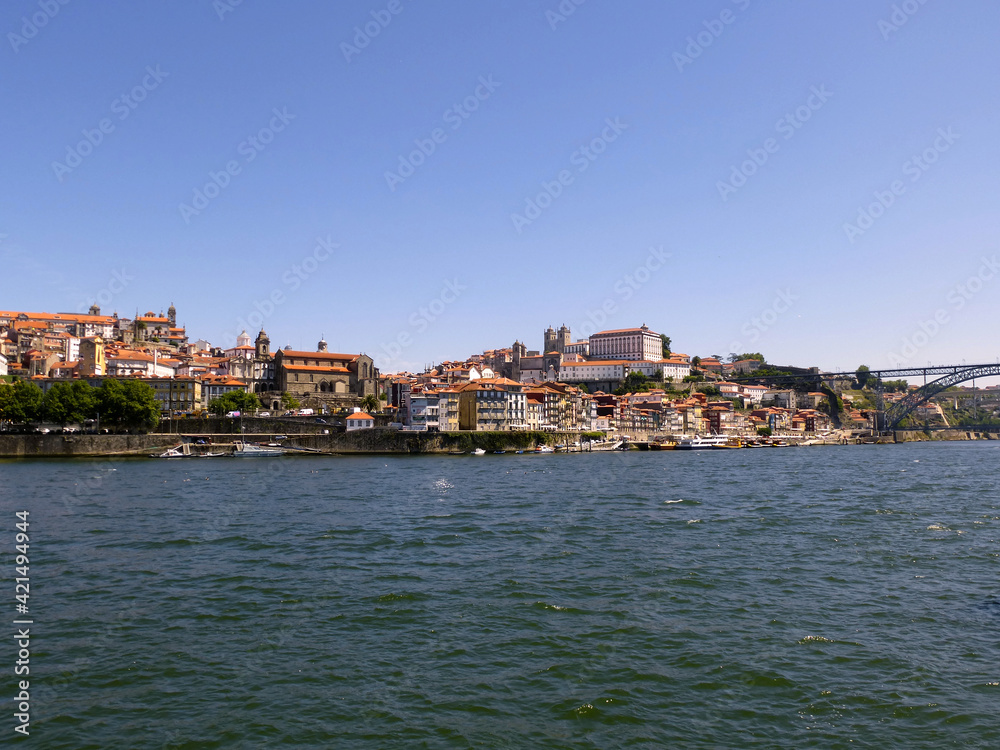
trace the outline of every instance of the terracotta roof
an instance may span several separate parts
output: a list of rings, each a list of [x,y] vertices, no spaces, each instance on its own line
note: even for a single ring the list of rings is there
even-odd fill
[[[572,367],[595,366],[606,366],[611,365],[634,364],[634,361],[630,360],[588,360],[590,361],[578,362],[564,362],[560,367]]]
[[[348,369],[344,367],[326,366],[300,365],[296,365],[282,364],[282,367],[288,370],[295,371],[325,372],[342,373],[349,373]]]
[[[347,420],[369,420],[374,421],[374,417],[363,412],[357,412],[347,416]]]
[[[635,328],[608,330],[597,332],[590,337],[592,340],[594,336],[598,336],[608,334],[630,333],[647,332],[659,336],[656,334],[647,328],[648,329],[637,327]]]
[[[361,355],[357,354],[348,354],[325,352],[314,352],[295,350],[279,350],[283,357],[336,360],[355,360]]]

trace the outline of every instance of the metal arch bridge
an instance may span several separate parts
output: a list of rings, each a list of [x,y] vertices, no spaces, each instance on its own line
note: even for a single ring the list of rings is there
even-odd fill
[[[880,431],[892,431],[905,418],[921,405],[948,388],[960,383],[991,376],[1000,376],[1000,361],[994,363],[967,365],[967,364],[902,368],[869,371],[869,378],[876,379],[876,389],[878,410],[877,427]],[[799,374],[759,378],[750,375],[730,380],[736,382],[744,382],[765,379],[771,382],[784,382],[789,384],[810,380],[817,382],[847,377],[854,377],[855,373],[843,372],[833,373],[814,371],[803,371]],[[923,377],[924,385],[892,404],[886,410],[882,382],[887,380]]]
[[[881,380],[887,375],[899,378],[920,376],[939,375],[936,379],[926,383],[885,409],[880,384],[877,390],[880,414],[879,429],[885,431],[891,431],[905,418],[917,408],[936,395],[957,384],[989,376],[1000,376],[1000,362],[991,364],[961,365],[893,370],[875,371],[870,372]]]

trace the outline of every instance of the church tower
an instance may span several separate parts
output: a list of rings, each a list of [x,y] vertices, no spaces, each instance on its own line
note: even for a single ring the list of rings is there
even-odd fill
[[[262,359],[270,356],[269,347],[270,341],[265,331],[261,329],[255,341],[255,353],[257,359]]]
[[[167,311],[167,319],[168,317],[170,327],[176,327],[176,309],[172,302]]]
[[[561,353],[565,353],[566,348],[571,344],[571,337],[570,330],[564,323],[560,328],[558,333],[555,350]]]
[[[551,351],[556,351],[557,339],[555,330],[550,326],[544,331],[544,344],[542,352],[543,355]]]

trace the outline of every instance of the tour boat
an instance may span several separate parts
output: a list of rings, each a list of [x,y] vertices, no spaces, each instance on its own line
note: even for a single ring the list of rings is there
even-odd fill
[[[284,451],[280,449],[272,448],[263,448],[257,445],[240,442],[236,442],[234,447],[233,456],[238,457],[270,457],[283,455]]]
[[[715,449],[735,449],[742,448],[743,444],[739,437],[728,437],[724,443],[718,444],[711,446]]]
[[[725,446],[728,439],[724,436],[719,436],[705,437],[698,436],[691,438],[682,438],[676,446],[676,450],[687,450],[710,449],[719,446]]]
[[[649,448],[654,451],[672,450],[676,449],[677,445],[676,443],[669,441],[664,441],[660,442],[652,442],[649,444]]]

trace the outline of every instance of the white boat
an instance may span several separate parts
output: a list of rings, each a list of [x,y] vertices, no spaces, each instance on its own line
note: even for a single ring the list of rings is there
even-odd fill
[[[471,452],[472,454],[478,456],[485,455],[486,451],[484,449],[480,448],[476,448]]]
[[[535,450],[536,453],[553,453],[555,448],[545,445],[541,445],[543,446],[538,446]]]
[[[171,459],[174,458],[190,458],[195,456],[196,454],[192,453],[189,444],[185,443],[174,447],[158,455],[158,457]]]
[[[240,442],[236,442],[234,447],[233,456],[238,457],[270,457],[283,455],[284,451],[276,448],[263,448],[257,445]]]
[[[675,450],[688,450],[711,449],[717,447],[726,446],[728,438],[724,436],[716,436],[706,437],[697,436],[693,437],[682,438],[676,445]]]

